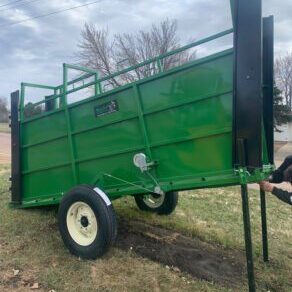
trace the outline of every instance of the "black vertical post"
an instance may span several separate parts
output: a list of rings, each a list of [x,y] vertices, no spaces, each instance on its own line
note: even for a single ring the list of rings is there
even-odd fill
[[[261,211],[261,215],[262,231],[262,240],[263,258],[264,262],[268,262],[269,259],[268,254],[268,243],[267,232],[267,228],[266,209],[266,199],[265,192],[262,190],[260,190]]]
[[[273,107],[274,99],[274,20],[273,16],[263,17],[263,117],[265,132],[265,136],[266,140],[269,163],[274,164],[274,129],[273,125],[274,119]]]
[[[234,165],[240,165],[237,143],[239,139],[245,140],[246,148],[246,166],[251,170],[262,167],[262,72],[262,0],[235,0],[233,6],[234,40],[234,91],[233,114],[233,157]]]
[[[253,262],[252,243],[251,233],[250,220],[249,207],[248,194],[247,185],[245,184],[241,186],[242,205],[243,215],[244,230],[245,242],[246,256],[247,266],[248,280],[249,290],[250,292],[254,292],[256,289],[255,285],[254,268]]]
[[[242,206],[243,214],[244,231],[245,243],[246,257],[247,265],[248,283],[250,292],[255,292],[255,284],[254,269],[253,260],[252,245],[251,228],[250,223],[249,204],[247,184],[245,183],[241,185]],[[246,166],[246,139],[238,139],[237,144],[238,149],[237,150],[239,158],[239,162],[242,167]]]
[[[21,203],[21,175],[20,152],[20,134],[19,111],[19,91],[14,91],[16,92],[11,93],[11,155],[12,159],[11,168],[11,201],[13,204],[17,204]]]
[[[263,86],[263,118],[269,163],[274,164],[274,129],[273,125],[274,117],[273,109],[274,97],[274,21],[273,16],[263,18]],[[262,235],[262,239],[263,259],[265,263],[269,260],[268,253],[267,221],[266,216],[266,199],[265,192],[261,190],[260,192],[261,210]]]

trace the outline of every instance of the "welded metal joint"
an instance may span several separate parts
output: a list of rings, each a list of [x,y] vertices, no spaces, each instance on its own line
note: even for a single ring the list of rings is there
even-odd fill
[[[246,167],[240,167],[237,169],[235,169],[235,173],[238,175],[239,175],[240,180],[240,184],[242,185],[246,185],[248,182],[248,177],[251,176],[250,172],[248,171]]]

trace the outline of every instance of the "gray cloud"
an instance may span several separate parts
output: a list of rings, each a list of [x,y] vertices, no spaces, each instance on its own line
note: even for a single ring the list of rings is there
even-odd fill
[[[9,97],[10,92],[18,88],[21,81],[51,84],[55,85],[61,83],[62,74],[61,70],[63,62],[71,63],[76,61],[73,57],[79,38],[81,30],[85,22],[90,22],[102,27],[108,27],[111,34],[126,32],[134,32],[140,29],[147,29],[153,22],[157,23],[167,17],[177,19],[179,36],[183,45],[191,39],[198,39],[213,34],[231,27],[231,18],[229,4],[229,0],[146,0],[104,0],[99,3],[86,7],[12,26],[3,26],[0,33],[0,53],[1,57],[0,68],[0,95]],[[275,47],[277,56],[292,49],[292,36],[291,32],[292,22],[291,14],[292,8],[292,0],[286,1],[264,0],[264,15],[275,14],[276,43]],[[82,1],[72,0],[60,1],[54,0],[48,1],[42,0],[28,5],[24,5],[10,10],[0,11],[0,26],[15,21],[25,19],[29,17],[83,4],[90,1]],[[205,54],[220,49],[231,43],[231,38],[226,38],[198,49],[200,54]]]

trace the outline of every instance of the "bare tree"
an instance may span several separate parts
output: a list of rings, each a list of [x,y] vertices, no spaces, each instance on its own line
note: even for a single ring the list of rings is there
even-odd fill
[[[275,65],[275,75],[276,83],[278,87],[281,91],[284,97],[285,103],[285,104],[289,106],[290,110],[292,110],[292,53],[287,53],[287,55],[283,57],[280,57],[276,60]]]
[[[124,61],[126,66],[133,66],[140,62],[144,62],[149,59],[155,58],[155,57],[176,49],[180,47],[179,40],[177,36],[177,24],[175,20],[168,20],[168,19],[157,25],[153,24],[150,31],[140,31],[134,35],[128,34],[116,35],[117,53],[118,60],[122,62]],[[129,82],[133,79],[138,79],[153,75],[159,71],[159,64],[162,70],[167,70],[188,60],[189,56],[186,52],[182,52],[163,59],[160,64],[154,62],[138,68],[134,70],[136,74],[134,76],[129,74],[125,76],[127,81]]]
[[[114,78],[108,80],[110,85],[114,87],[140,79],[154,74],[162,70],[166,70],[195,58],[195,53],[182,52],[165,58],[160,62],[156,60],[138,68],[134,65],[181,47],[177,33],[177,24],[175,20],[166,19],[158,25],[153,24],[148,32],[141,30],[134,34],[125,33],[114,35],[111,39],[108,29],[99,29],[93,25],[86,24],[81,33],[81,42],[78,44],[79,50],[76,54],[81,64],[97,70],[102,77],[110,75],[115,72],[123,69],[127,67],[134,66],[132,70]]]
[[[7,102],[6,98],[2,97],[0,97],[0,122],[8,122],[9,110],[8,112]]]
[[[283,124],[285,124],[291,121],[291,111],[288,105],[283,103],[283,98],[282,93],[274,83],[274,130],[277,132],[281,132],[281,131],[279,127],[280,126]]]
[[[79,50],[77,54],[82,64],[87,67],[98,70],[100,77],[104,77],[109,75],[116,71],[117,69],[116,65],[114,47],[114,42],[109,39],[108,29],[103,29],[99,30],[93,25],[85,24],[84,28],[81,32],[82,41],[78,44]],[[113,78],[109,80],[111,85],[115,87],[121,85]]]

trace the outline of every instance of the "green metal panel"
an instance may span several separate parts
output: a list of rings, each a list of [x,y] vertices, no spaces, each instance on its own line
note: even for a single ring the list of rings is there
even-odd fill
[[[29,146],[38,143],[51,140],[56,138],[62,136],[66,135],[67,131],[67,127],[65,117],[63,111],[59,111],[52,114],[35,119],[31,120],[32,121],[27,120],[22,123],[22,146]]]
[[[233,50],[227,50],[189,63],[104,93],[99,90],[101,79],[97,78],[96,72],[78,66],[64,65],[64,84],[54,88],[56,102],[59,98],[60,106],[55,109],[33,117],[25,117],[21,115],[22,175],[23,206],[54,204],[59,202],[63,193],[78,184],[95,184],[104,189],[111,199],[124,195],[151,192],[158,183],[164,191],[239,184],[242,180],[257,181],[266,175],[260,171],[250,176],[241,175],[232,168],[232,148]],[[95,85],[92,97],[68,105],[66,96],[73,90],[68,91],[67,86],[73,82],[67,80],[67,69],[81,70],[95,77],[93,83],[87,83],[84,87]],[[148,172],[142,173],[133,163],[133,155],[144,152],[153,166]],[[31,84],[23,84],[21,112],[24,107],[24,89]],[[161,56],[153,61],[161,60]],[[56,94],[61,88],[61,94]]]
[[[67,166],[62,166],[60,163],[59,166],[55,168],[45,169],[47,170],[38,171],[23,175],[23,204],[32,201],[37,204],[40,201],[48,198],[52,200],[55,198],[59,199],[63,192],[70,189],[74,184],[74,180],[71,169],[70,164]]]
[[[51,142],[43,143],[39,144],[33,147],[24,147],[22,150],[22,167],[24,174],[31,171],[36,170],[41,167],[50,167],[59,164],[60,162],[65,163],[70,163],[70,156],[68,151],[69,147],[68,140],[66,137],[60,139],[49,141]]]

